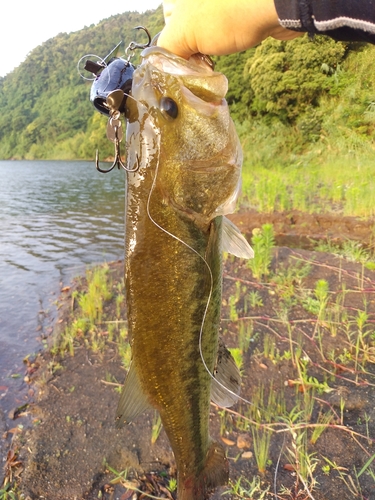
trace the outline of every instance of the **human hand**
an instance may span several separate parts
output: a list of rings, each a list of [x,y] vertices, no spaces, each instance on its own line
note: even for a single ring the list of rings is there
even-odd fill
[[[164,0],[163,6],[166,25],[158,38],[158,45],[167,49],[173,53],[187,59],[195,53],[199,53],[211,55],[221,55],[233,53],[245,50],[259,43],[269,36],[282,40],[293,39],[301,34],[284,28],[279,25],[274,0]]]

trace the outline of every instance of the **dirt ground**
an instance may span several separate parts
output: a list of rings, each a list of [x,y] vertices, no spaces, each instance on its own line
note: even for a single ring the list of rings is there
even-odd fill
[[[290,416],[282,423],[267,419],[274,427],[265,471],[260,472],[256,459],[255,440],[257,435],[240,415],[254,421],[254,414],[245,403],[238,403],[230,414],[212,406],[212,436],[224,444],[229,459],[231,485],[241,480],[243,489],[222,495],[229,487],[218,489],[210,498],[253,498],[333,500],[375,499],[375,481],[369,460],[374,455],[375,421],[375,335],[371,327],[375,320],[375,272],[358,263],[327,253],[313,251],[312,239],[339,242],[350,238],[372,247],[373,221],[327,216],[308,216],[296,213],[262,215],[246,212],[231,217],[245,235],[250,236],[253,229],[267,222],[274,223],[276,242],[271,268],[275,272],[297,263],[309,266],[309,271],[299,280],[295,277],[282,281],[271,277],[257,281],[245,261],[230,258],[225,262],[221,335],[228,347],[237,348],[242,325],[250,325],[252,333],[248,347],[243,350],[242,383],[241,396],[247,400],[261,402],[265,408],[259,410],[260,420],[273,405],[269,394],[283,394],[283,414]],[[155,444],[151,444],[151,433],[155,417],[154,412],[148,412],[124,429],[115,430],[114,417],[119,395],[114,381],[122,382],[125,376],[115,344],[107,341],[105,350],[96,354],[81,342],[73,356],[56,357],[45,351],[24,368],[30,388],[27,406],[14,412],[10,421],[0,421],[0,429],[10,450],[6,458],[6,477],[15,481],[17,494],[28,500],[78,500],[144,498],[133,487],[161,498],[175,498],[168,488],[176,471],[168,440],[162,430]],[[346,329],[333,330],[332,326],[340,321],[319,320],[302,307],[302,301],[294,300],[304,289],[312,298],[317,280],[328,281],[331,310],[340,297]],[[63,331],[71,316],[73,291],[85,286],[79,279],[61,294],[60,318],[55,329],[55,338]],[[355,329],[363,327],[358,319],[360,311],[365,311],[366,345],[357,346],[361,356],[355,356]],[[307,405],[307,394],[315,387],[309,420],[297,419],[298,397]],[[329,412],[333,417],[315,444],[311,443],[312,432],[322,416]],[[314,480],[301,471],[303,459],[300,441],[308,435],[305,448]],[[122,281],[123,262],[110,264],[113,287]],[[290,352],[300,347],[300,358],[290,357]],[[309,373],[302,382],[300,368],[305,366]],[[258,488],[251,491],[249,483],[258,478]],[[245,297],[254,297],[253,306],[247,307]],[[106,306],[108,315],[116,306],[110,301]],[[261,436],[264,428],[254,426]],[[128,483],[123,481],[126,470]],[[233,302],[237,311],[233,317]]]
[[[372,218],[359,218],[339,215],[334,213],[326,214],[309,214],[296,211],[285,212],[283,213],[277,212],[260,214],[254,211],[250,211],[243,209],[236,213],[229,216],[230,218],[250,240],[254,228],[259,228],[264,224],[269,223],[273,225],[276,238],[277,245],[294,248],[313,249],[317,241],[329,241],[333,243],[341,243],[346,240],[352,240],[357,241],[366,246],[373,246],[375,235],[374,231],[375,225],[375,220]]]

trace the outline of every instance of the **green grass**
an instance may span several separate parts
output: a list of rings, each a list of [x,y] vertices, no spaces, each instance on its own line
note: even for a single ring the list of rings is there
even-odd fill
[[[17,492],[13,487],[12,485],[8,483],[4,486],[0,488],[0,500],[21,500],[22,497],[19,496]]]
[[[254,257],[248,260],[248,266],[252,271],[255,279],[265,279],[268,275],[270,271],[270,266],[272,259],[272,252],[275,246],[275,242],[272,224],[264,224],[261,229],[254,229],[253,236],[251,241],[254,252]]]
[[[374,140],[375,106],[374,82],[369,77],[368,69],[374,61],[374,47],[351,54],[342,68],[336,68],[334,83],[328,95],[320,98],[316,108],[312,107],[305,113],[301,110],[293,124],[278,120],[269,115],[264,117],[253,117],[237,126],[244,153],[242,205],[264,212],[299,210],[311,213],[324,213],[335,212],[345,215],[364,217],[375,215],[375,187],[374,166],[375,144]],[[306,127],[316,124],[317,128],[311,136]]]
[[[278,461],[294,473],[294,484],[287,487],[277,479],[277,494],[279,499],[312,498],[322,476],[335,475],[356,495],[361,498],[361,482],[365,476],[375,483],[375,467],[370,447],[374,444],[372,416],[366,409],[355,425],[346,423],[350,413],[343,398],[333,405],[329,402],[331,395],[338,394],[343,383],[356,388],[375,386],[375,355],[374,298],[375,280],[365,272],[365,265],[371,270],[375,254],[349,241],[340,248],[330,245],[320,249],[337,255],[336,268],[333,260],[327,264],[328,273],[326,278],[311,278],[325,263],[321,260],[314,261],[314,253],[309,259],[294,251],[287,260],[273,259],[274,248],[262,234],[265,229],[271,235],[272,227],[264,227],[257,232],[258,253],[262,256],[261,263],[247,271],[248,279],[244,275],[236,282],[236,273],[226,278],[231,282],[233,301],[224,308],[224,320],[232,338],[237,338],[237,348],[242,356],[243,378],[252,378],[249,388],[251,405],[247,406],[242,402],[238,411],[223,410],[219,413],[221,434],[228,436],[236,432],[249,432],[252,437],[252,450],[259,475],[263,479],[262,486],[241,476],[230,484],[231,498],[261,498],[264,491],[273,487],[267,478],[271,469],[278,476]],[[341,455],[341,464],[327,448],[323,457],[319,445],[328,431],[338,433],[337,438],[352,439],[355,446],[360,446],[363,460],[356,468]],[[270,362],[282,378],[282,385],[278,375],[271,375]],[[275,461],[275,451],[279,446],[279,459]],[[256,373],[268,369],[263,377]],[[284,436],[284,444],[280,446],[280,435]],[[269,386],[264,382],[269,372]],[[357,262],[356,268],[348,262]],[[251,356],[247,353],[251,345]],[[286,365],[289,379],[285,375]]]
[[[97,267],[93,269],[88,269],[86,272],[87,286],[87,291],[78,295],[78,302],[84,316],[88,318],[91,326],[97,323],[101,323],[103,312],[103,308],[105,301],[108,301],[112,296],[110,279],[108,275],[108,265],[104,265],[101,267]],[[117,297],[121,297],[120,293]]]
[[[154,411],[154,414],[152,422],[151,443],[152,445],[155,444],[158,438],[163,427],[160,415],[157,411]]]
[[[334,212],[346,215],[366,217],[375,215],[375,201],[374,150],[360,155],[354,155],[354,157],[337,154],[322,161],[318,151],[312,160],[303,161],[303,157],[299,157],[300,164],[276,165],[270,165],[266,162],[255,163],[254,160],[246,160],[243,169],[243,179],[242,196],[240,202],[243,206],[255,209],[263,213],[271,213],[275,211],[283,211],[298,210],[309,213],[325,213]],[[251,157],[250,150],[247,155]]]
[[[317,165],[311,164],[307,167],[282,167],[268,168],[261,166],[245,165],[243,171],[243,192],[241,200],[241,204],[265,213],[276,211],[298,210],[310,213],[338,212],[344,215],[361,216],[373,216],[375,212],[375,179],[373,173],[373,158],[369,158],[366,164],[354,169],[350,160],[341,160],[339,164],[335,161],[324,165]]]
[[[126,369],[130,366],[131,352],[124,314],[124,285],[123,280],[115,285],[112,281],[111,271],[108,264],[87,269],[85,281],[81,283],[80,291],[75,290],[72,294],[72,307],[71,316],[55,346],[50,350],[54,355],[68,353],[74,357],[76,347],[83,343],[96,354],[102,355],[109,343],[116,346],[123,364]],[[61,368],[59,361],[52,360],[51,365],[51,372]],[[112,303],[113,307],[109,307]]]
[[[266,472],[267,466],[270,465],[269,458],[269,452],[273,430],[266,425],[273,422],[279,410],[276,396],[271,387],[268,394],[268,398],[265,397],[264,391],[264,387],[260,386],[256,391],[253,397],[253,401],[254,405],[250,407],[250,418],[256,422],[255,425],[251,425],[251,430],[253,439],[254,453],[259,473],[262,475]]]
[[[240,477],[237,481],[229,481],[229,489],[222,494],[230,494],[231,498],[250,499],[262,500],[268,498],[269,494],[270,486],[265,488],[262,482],[261,478],[256,476],[250,480],[244,477]]]

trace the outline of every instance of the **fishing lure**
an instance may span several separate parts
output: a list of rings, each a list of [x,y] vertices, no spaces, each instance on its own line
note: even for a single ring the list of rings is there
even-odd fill
[[[90,93],[90,100],[98,111],[108,117],[106,134],[108,139],[115,144],[114,161],[110,167],[106,169],[100,167],[98,150],[96,153],[96,166],[97,170],[103,173],[107,173],[113,170],[117,166],[129,171],[129,169],[121,159],[120,144],[124,136],[121,119],[120,120],[121,113],[126,113],[126,102],[130,95],[132,84],[133,75],[135,68],[131,61],[135,54],[136,49],[144,49],[150,46],[153,41],[148,30],[142,26],[136,26],[135,30],[143,30],[146,34],[149,40],[143,44],[132,41],[125,50],[126,59],[116,56],[122,43],[121,41],[104,59],[96,57],[99,63],[87,58],[92,54],[85,56],[79,61],[78,66],[82,60],[86,58],[84,66],[85,70],[93,74],[94,78]]]

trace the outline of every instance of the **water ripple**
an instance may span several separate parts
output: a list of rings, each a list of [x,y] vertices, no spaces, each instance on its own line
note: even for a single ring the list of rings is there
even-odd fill
[[[52,301],[56,298],[61,282],[67,285],[73,275],[84,273],[85,265],[122,258],[123,252],[124,174],[118,171],[108,175],[98,173],[92,163],[83,162],[14,161],[0,161],[0,346],[0,378],[4,377],[25,355],[39,347],[36,337],[40,319],[38,313],[41,309],[53,311]]]

